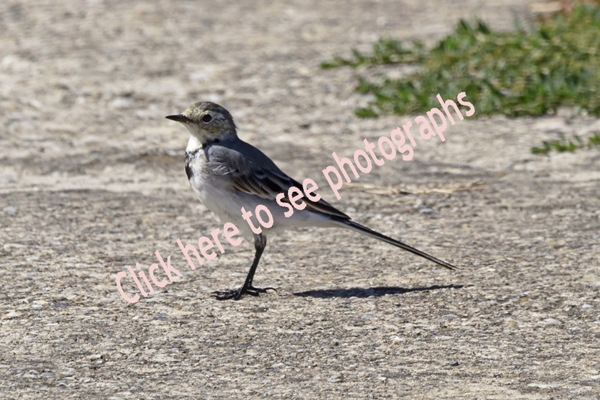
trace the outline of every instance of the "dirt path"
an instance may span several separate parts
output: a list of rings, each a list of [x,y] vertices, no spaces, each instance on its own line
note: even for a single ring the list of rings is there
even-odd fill
[[[532,156],[528,149],[559,133],[584,135],[600,128],[600,120],[561,113],[549,118],[464,120],[446,132],[446,142],[419,142],[412,162],[390,161],[343,190],[336,202],[320,171],[332,163],[331,152],[350,157],[365,139],[383,136],[412,117],[357,120],[352,111],[363,99],[353,93],[354,70],[319,70],[318,63],[353,46],[366,47],[379,36],[432,40],[450,31],[460,17],[481,16],[497,28],[511,28],[513,15],[528,16],[527,1],[382,1],[257,3],[169,1],[157,2],[10,0],[0,3],[0,275],[0,397],[25,399],[56,398],[161,399],[166,398],[261,399],[374,398],[597,399],[600,395],[600,151]],[[188,269],[175,241],[194,243],[219,225],[194,198],[182,170],[187,133],[163,116],[181,111],[198,99],[218,101],[233,113],[242,138],[261,148],[296,179],[315,178],[322,195],[358,221],[464,267],[454,273],[380,243],[347,232],[299,230],[271,240],[256,278],[257,284],[278,286],[278,293],[236,302],[216,302],[210,292],[242,284],[253,251],[247,242],[195,271]],[[154,251],[169,255],[184,277],[131,306],[120,298],[113,279],[128,265],[155,263]]]

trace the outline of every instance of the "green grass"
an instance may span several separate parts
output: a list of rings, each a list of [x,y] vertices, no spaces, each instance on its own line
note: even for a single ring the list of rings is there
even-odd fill
[[[547,141],[543,141],[541,147],[532,147],[530,151],[534,154],[541,154],[545,155],[554,150],[558,152],[570,152],[586,147],[593,147],[600,146],[600,133],[596,133],[595,135],[588,138],[588,142],[586,145],[584,142],[579,136],[574,136],[575,142],[569,141],[563,138],[559,140]]]
[[[477,116],[500,114],[512,117],[552,114],[560,107],[572,107],[579,111],[583,110],[600,117],[600,6],[578,6],[570,15],[560,13],[527,29],[519,27],[513,32],[494,32],[481,21],[471,23],[461,20],[454,32],[429,50],[420,42],[405,43],[391,39],[382,39],[374,44],[372,54],[365,54],[353,49],[353,56],[348,59],[337,57],[321,64],[322,68],[351,67],[370,67],[394,64],[415,64],[421,67],[418,71],[400,79],[391,79],[384,75],[373,81],[361,77],[356,89],[360,93],[373,95],[374,99],[366,107],[355,110],[358,117],[375,117],[382,114],[409,114],[429,111],[433,107],[440,107],[435,97],[438,93],[445,99],[455,99],[458,93],[466,91],[466,100],[474,104]]]

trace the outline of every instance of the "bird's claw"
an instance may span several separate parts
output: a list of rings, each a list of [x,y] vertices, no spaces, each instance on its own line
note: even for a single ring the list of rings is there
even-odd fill
[[[269,290],[277,291],[277,289],[272,287],[260,288],[251,286],[249,287],[243,287],[239,289],[230,290],[222,291],[218,291],[214,292],[217,300],[231,300],[229,299],[237,300],[241,299],[246,294],[258,297],[260,293],[265,293]]]

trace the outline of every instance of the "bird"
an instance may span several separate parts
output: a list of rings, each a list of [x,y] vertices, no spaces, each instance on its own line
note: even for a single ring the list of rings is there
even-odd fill
[[[283,230],[296,227],[314,227],[345,228],[390,244],[431,261],[450,270],[456,270],[455,266],[395,239],[352,221],[350,217],[321,198],[317,201],[313,201],[306,197],[302,199],[307,205],[303,210],[295,210],[289,218],[284,216],[286,209],[277,203],[276,198],[280,193],[284,193],[282,201],[289,203],[288,190],[291,186],[303,191],[303,186],[280,169],[270,158],[257,148],[239,138],[232,115],[224,107],[209,101],[194,103],[180,114],[166,116],[166,118],[183,124],[190,134],[185,156],[185,171],[193,192],[203,205],[215,215],[221,222],[230,222],[239,228],[241,234],[254,243],[255,255],[244,283],[240,288],[213,292],[218,300],[238,300],[247,295],[257,296],[274,288],[270,287],[262,288],[253,286],[254,275],[267,244],[267,237]],[[260,205],[266,206],[273,216],[273,225],[268,229],[264,229],[258,234],[254,233],[247,222],[243,220],[241,209],[253,210]]]

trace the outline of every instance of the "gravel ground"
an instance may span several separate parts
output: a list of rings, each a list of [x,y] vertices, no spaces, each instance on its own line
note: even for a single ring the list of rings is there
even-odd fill
[[[415,116],[357,120],[352,110],[366,100],[353,93],[356,70],[319,70],[318,63],[336,54],[347,54],[352,46],[366,48],[379,36],[433,40],[449,32],[461,17],[481,16],[495,28],[510,29],[515,14],[524,19],[550,4],[519,0],[369,1],[325,2],[298,0],[285,4],[173,1],[158,2],[11,0],[0,2],[0,274],[0,397],[10,399],[68,398],[137,399],[190,398],[237,399],[339,398],[600,399],[600,152],[591,150],[534,157],[528,149],[560,134],[585,136],[600,129],[600,120],[559,111],[558,115],[536,119],[465,119],[445,132],[446,141],[419,141],[412,161],[392,160],[344,188],[336,202],[320,171],[333,162],[331,152],[350,157],[366,138],[376,140]],[[315,178],[323,196],[360,222],[463,267],[455,273],[389,246],[342,231],[296,230],[270,240],[255,283],[279,288],[277,292],[236,302],[216,302],[211,291],[241,285],[254,251],[247,241],[198,269],[190,271],[175,241],[191,244],[220,226],[194,197],[183,172],[183,154],[188,136],[182,128],[164,118],[201,99],[219,102],[234,114],[242,138],[258,146],[297,179]],[[157,250],[184,274],[173,283],[130,306],[116,291],[115,276],[129,265],[154,263]]]

